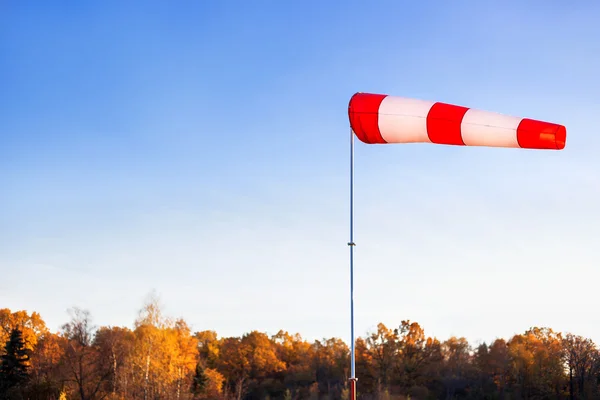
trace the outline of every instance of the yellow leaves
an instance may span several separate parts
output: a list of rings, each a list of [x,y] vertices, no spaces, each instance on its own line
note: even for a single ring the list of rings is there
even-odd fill
[[[436,338],[434,338],[428,337],[426,341],[425,346],[427,348],[439,347],[441,345],[438,339]]]
[[[545,392],[548,396],[556,391],[561,386],[564,376],[564,370],[562,354],[562,341],[560,335],[547,328],[532,328],[523,334],[513,336],[507,344],[510,363],[510,370],[512,382],[534,386],[540,391]]]
[[[180,380],[182,376],[190,375],[194,370],[196,365],[198,350],[198,341],[196,337],[192,336],[189,328],[186,322],[182,319],[177,319],[173,327],[166,329],[165,334],[166,334],[167,350],[169,353],[169,357],[171,372],[175,378]]]
[[[323,343],[317,340],[313,347],[315,352],[314,357],[318,358],[322,362],[332,365],[336,365],[343,361],[345,362],[349,354],[349,349],[345,342],[338,338],[328,338]]]
[[[220,345],[217,336],[216,332],[212,331],[202,331],[195,334],[198,345],[198,350],[200,359],[204,361],[209,368],[214,367],[218,358],[220,354]]]
[[[23,338],[25,342],[25,347],[29,350],[33,350],[37,343],[39,337],[48,331],[46,326],[39,313],[34,312],[30,315],[24,310],[13,312],[10,309],[5,308],[0,310],[0,354],[4,354],[4,346],[10,335],[11,329],[20,328],[23,333]]]
[[[274,345],[266,334],[256,331],[252,331],[251,333],[243,336],[242,341],[242,345],[244,348],[252,366],[253,371],[256,375],[263,374],[270,374],[282,371],[285,367],[285,365],[277,356]]]
[[[422,348],[426,341],[425,333],[418,323],[406,320],[401,323],[400,333],[402,337],[403,342],[408,346]]]
[[[151,318],[145,323],[139,323],[134,332],[135,338],[132,358],[135,365],[135,379],[157,388],[178,386],[183,377],[187,379],[193,372],[196,364],[198,351],[198,341],[196,337],[192,336],[189,328],[183,319],[179,319],[172,323]],[[157,310],[154,310],[155,315]]]
[[[444,342],[442,348],[445,355],[446,360],[453,363],[458,363],[463,362],[469,358],[470,354],[470,346],[466,338],[462,337],[461,338],[457,338],[453,336]]]
[[[90,325],[82,325],[89,340],[79,340],[81,331],[67,324],[62,336],[49,333],[39,315],[0,309],[0,335],[7,335],[12,327],[19,326],[30,336],[29,343],[34,349],[31,360],[34,381],[39,382],[56,382],[54,399],[62,389],[70,398],[78,394],[78,385],[82,385],[87,393],[97,392],[98,398],[115,399],[143,398],[188,399],[259,398],[304,398],[317,397],[340,398],[348,395],[349,346],[340,338],[328,338],[311,342],[303,340],[301,336],[282,330],[271,336],[258,331],[252,331],[240,337],[219,338],[215,331],[192,332],[185,320],[165,318],[155,298],[145,305],[132,330],[118,327],[102,327],[94,332]],[[582,376],[590,382],[577,381],[580,393],[589,392],[600,367],[600,354],[591,341],[569,335],[565,338],[551,329],[535,327],[508,340],[497,339],[490,345],[482,344],[474,352],[464,337],[451,337],[443,342],[428,336],[417,322],[402,321],[398,328],[389,328],[383,323],[378,324],[375,332],[356,339],[356,372],[360,380],[359,389],[363,395],[396,398],[409,394],[440,398],[453,395],[474,398],[496,398],[498,393],[521,395],[535,392],[545,399],[565,388],[565,363],[572,368],[575,379]],[[202,382],[202,390],[189,391],[198,382]],[[204,372],[196,374],[197,365]]]
[[[51,371],[58,366],[64,354],[64,338],[56,334],[47,332],[39,339],[31,357],[31,363],[34,371],[41,372],[46,375]]]
[[[223,387],[225,380],[224,376],[216,370],[209,368],[205,369],[205,374],[208,380],[206,390],[207,394],[207,398],[218,398],[223,392]]]
[[[285,369],[285,365],[277,356],[275,345],[266,334],[257,331],[253,331],[240,338],[227,338],[221,342],[221,355],[220,359],[225,359],[225,364],[229,367],[236,379],[245,377],[256,378],[261,378],[269,374],[280,372]]]

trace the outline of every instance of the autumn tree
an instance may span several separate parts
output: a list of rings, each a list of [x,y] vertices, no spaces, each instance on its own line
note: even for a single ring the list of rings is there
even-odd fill
[[[284,364],[285,368],[281,370],[276,377],[281,381],[282,385],[278,394],[284,396],[286,391],[289,391],[290,396],[293,394],[300,396],[307,396],[308,389],[316,380],[315,370],[312,367],[313,353],[313,349],[310,343],[302,339],[300,334],[291,334],[281,329],[277,334],[273,335],[271,339],[274,344],[278,359]]]
[[[504,339],[497,339],[489,345],[485,343],[480,344],[472,357],[473,368],[476,370],[478,377],[476,384],[478,389],[477,393],[481,396],[487,395],[490,396],[496,396],[500,398],[504,398],[504,393],[506,392],[510,373],[510,361],[507,344]]]
[[[135,336],[134,350],[132,355],[134,367],[133,378],[137,388],[142,391],[142,396],[144,400],[164,396],[168,385],[170,369],[165,367],[167,356],[165,330],[168,326],[170,321],[163,317],[162,309],[158,296],[153,292],[148,295],[135,323],[134,338]]]
[[[359,388],[361,393],[376,393],[379,389],[378,384],[376,363],[373,359],[373,355],[367,344],[367,342],[364,338],[358,337],[355,343],[355,362],[356,376],[360,376],[360,384]]]
[[[400,350],[399,343],[398,329],[388,329],[383,323],[379,323],[377,327],[377,331],[368,336],[366,340],[366,345],[373,364],[375,375],[377,382],[378,391],[384,393],[388,392],[392,376],[396,368],[398,355]]]
[[[470,348],[468,341],[464,338],[452,337],[442,343],[442,352],[444,359],[444,365],[442,379],[445,386],[447,398],[453,398],[457,396],[462,397],[466,396],[470,387],[474,382],[475,375],[474,366],[471,361]]]
[[[410,394],[412,393],[414,398],[416,393],[423,397],[428,396],[428,386],[434,378],[439,379],[439,369],[441,365],[442,357],[440,341],[434,338],[426,337],[424,330],[418,323],[403,320],[399,328],[399,342],[400,356],[398,364],[398,371],[399,383],[405,393]]]
[[[203,366],[201,360],[197,364],[195,373],[193,377],[192,384],[190,391],[193,395],[192,399],[211,399],[213,400],[223,398],[223,386],[225,381],[225,377],[215,369],[207,368]]]
[[[559,398],[565,383],[562,343],[561,335],[548,328],[539,328],[535,327],[520,335],[516,335],[508,342],[509,356],[511,360],[510,376],[512,389],[515,395],[527,398]]]
[[[63,336],[66,339],[64,343],[64,363],[69,381],[75,384],[75,391],[81,400],[93,400],[102,397],[104,384],[110,380],[112,370],[108,353],[102,352],[94,341],[94,327],[91,322],[91,317],[89,311],[75,308],[70,311],[71,321],[62,326]]]
[[[600,354],[594,343],[589,339],[568,333],[563,340],[563,345],[564,351],[563,355],[569,372],[569,395],[570,399],[581,398],[595,398],[599,396],[598,387],[598,379],[600,376]]]
[[[221,339],[220,348],[220,356],[217,362],[218,371],[222,373],[226,379],[227,390],[232,392],[234,399],[241,400],[246,392],[250,371],[249,361],[246,356],[246,350],[242,348],[241,338],[237,337],[229,337]]]
[[[175,398],[178,400],[182,398],[183,394],[182,390],[189,387],[197,364],[198,352],[198,342],[196,337],[191,334],[191,331],[185,320],[180,318],[175,321],[174,326],[168,330],[171,345],[170,352],[173,356],[170,363],[173,369],[173,377],[172,382],[175,382],[176,390]]]
[[[197,345],[198,360],[196,364],[196,368],[192,384],[191,392],[194,394],[194,399],[216,399],[222,397],[225,378],[217,369],[220,352],[220,342],[215,331],[201,331],[194,334]]]
[[[198,339],[192,333],[184,318],[173,319],[163,315],[162,308],[158,297],[152,292],[147,298],[134,324],[133,337],[133,342],[128,370],[132,388],[129,392],[129,396],[136,398],[149,399],[161,398],[186,399],[191,397],[190,389],[198,359]]]
[[[65,338],[52,332],[46,331],[40,337],[31,355],[31,379],[28,392],[31,399],[38,399],[42,400],[53,399],[58,399],[60,392],[64,385],[65,379],[63,372],[61,363],[64,359],[64,352],[66,347]]]
[[[343,388],[347,385],[347,381],[350,376],[349,371],[349,349],[346,343],[337,338],[329,338],[322,341],[316,340],[313,346],[313,367],[315,371],[317,383],[318,383],[319,393],[326,394],[334,398],[339,398]]]
[[[130,383],[129,371],[131,356],[133,349],[134,337],[133,333],[130,329],[121,327],[101,327],[96,332],[94,338],[94,345],[100,353],[104,355],[105,364],[106,369],[111,371],[108,379],[103,382],[103,392],[110,393],[114,397],[127,397]]]
[[[496,339],[489,348],[488,353],[489,355],[484,372],[490,376],[495,384],[501,397],[508,386],[510,375],[509,367],[510,368],[511,361],[507,342],[503,339]]]
[[[8,340],[13,329],[17,328],[22,332],[22,336],[26,347],[29,350],[33,350],[37,344],[38,338],[47,332],[47,328],[39,313],[35,312],[29,314],[24,310],[13,312],[7,308],[0,309],[0,343],[4,343]],[[0,354],[3,354],[5,348],[0,348]]]
[[[216,332],[211,330],[206,331],[201,331],[194,334],[198,344],[198,353],[200,358],[203,362],[206,367],[211,368],[216,368],[216,362],[219,356],[219,345],[220,343]]]

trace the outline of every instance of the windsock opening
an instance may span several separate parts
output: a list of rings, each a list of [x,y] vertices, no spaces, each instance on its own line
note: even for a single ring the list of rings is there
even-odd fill
[[[349,101],[348,111],[351,127],[358,138],[363,142],[368,144],[383,143],[387,143],[382,137],[379,128],[379,108],[386,95],[365,93],[355,93]]]

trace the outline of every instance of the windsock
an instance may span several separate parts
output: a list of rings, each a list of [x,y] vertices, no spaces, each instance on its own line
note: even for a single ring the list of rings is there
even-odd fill
[[[450,145],[562,150],[565,146],[566,138],[566,129],[563,125],[520,117],[509,116],[503,114],[444,103],[379,94],[357,93],[350,99],[348,112],[351,127],[356,136],[364,143],[373,144],[400,143],[428,143]]]

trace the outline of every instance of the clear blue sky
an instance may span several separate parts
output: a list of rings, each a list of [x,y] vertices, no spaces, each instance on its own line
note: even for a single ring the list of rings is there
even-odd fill
[[[53,331],[68,320],[68,307],[89,308],[97,325],[131,325],[147,294],[155,288],[169,316],[183,316],[195,330],[214,329],[221,335],[240,335],[253,329],[273,333],[282,328],[310,339],[335,336],[349,341],[348,258],[348,100],[357,90],[441,101],[565,124],[569,132],[564,152],[415,145],[356,146],[356,331],[362,336],[380,321],[391,327],[406,318],[421,323],[427,334],[443,339],[455,334],[476,341],[509,336],[533,326],[547,326],[600,340],[600,325],[596,316],[600,260],[600,175],[598,114],[600,109],[600,6],[599,2],[519,1],[484,2],[476,1],[258,1],[96,2],[0,2],[0,307],[39,311]]]

